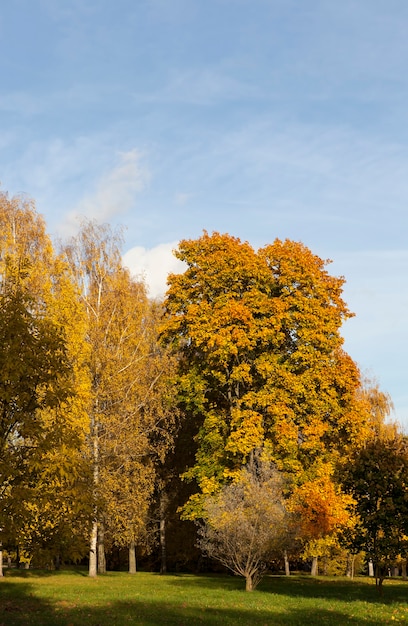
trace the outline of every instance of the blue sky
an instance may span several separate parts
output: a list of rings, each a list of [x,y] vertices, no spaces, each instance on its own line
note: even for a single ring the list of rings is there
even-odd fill
[[[4,0],[0,9],[0,178],[3,190],[33,197],[53,236],[74,233],[81,215],[126,226],[125,260],[134,272],[145,269],[154,295],[161,289],[167,269],[173,267],[170,252],[181,238],[198,238],[204,229],[231,233],[259,247],[279,237],[302,241],[317,255],[334,260],[329,271],[346,277],[345,299],[356,315],[343,329],[346,349],[368,376],[375,378],[394,401],[396,418],[408,429],[407,351],[408,265],[407,225],[408,187],[408,2],[402,0],[103,0]]]

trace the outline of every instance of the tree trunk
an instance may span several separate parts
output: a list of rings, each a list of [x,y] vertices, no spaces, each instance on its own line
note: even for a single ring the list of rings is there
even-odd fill
[[[286,550],[284,550],[284,556],[285,574],[286,576],[290,576],[290,565],[288,555]]]
[[[160,545],[161,557],[160,574],[166,574],[167,570],[166,546],[165,520],[164,517],[160,521]]]
[[[135,542],[131,541],[129,545],[129,573],[134,575],[137,571],[136,560],[136,549]]]
[[[97,577],[97,545],[98,525],[95,519],[92,524],[91,536],[90,543],[89,566],[89,576],[93,577]]]
[[[381,568],[377,565],[376,564],[375,571],[375,579],[376,585],[379,595],[381,595],[382,597],[383,591],[383,586],[384,576],[385,576],[383,568]]]
[[[253,578],[251,575],[247,575],[246,578],[246,591],[253,591]]]
[[[355,569],[355,564],[356,556],[357,555],[353,554],[350,559],[351,573],[351,579],[354,579]]]
[[[318,558],[319,557],[315,556],[312,558],[311,575],[312,576],[317,576],[318,574]]]
[[[402,576],[403,580],[406,580],[407,578],[407,560],[404,560],[402,563]]]
[[[167,557],[166,534],[166,518],[167,506],[168,500],[167,495],[162,489],[160,497],[160,547],[161,559],[160,574],[166,574],[167,570]]]
[[[98,554],[98,564],[97,568],[99,574],[106,574],[106,565],[105,546],[104,541],[105,531],[104,522],[100,522],[98,530],[98,542],[97,546]]]
[[[373,561],[370,559],[368,563],[368,573],[369,577],[374,577],[374,568]]]
[[[349,554],[347,554],[346,568],[345,575],[350,578],[352,577],[352,556]]]
[[[98,425],[96,418],[92,416],[91,424],[93,467],[93,488],[94,492],[93,494],[96,500],[97,491],[99,484],[99,448]],[[90,544],[89,567],[89,576],[93,577],[97,577],[97,559],[98,529],[98,510],[95,502],[94,509],[94,519],[92,525]]]
[[[0,577],[3,577],[3,553],[2,546],[0,543]]]

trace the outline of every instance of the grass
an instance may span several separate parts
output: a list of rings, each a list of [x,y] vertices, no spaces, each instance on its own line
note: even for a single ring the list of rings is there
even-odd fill
[[[408,624],[408,583],[391,580],[385,583],[383,597],[379,597],[372,580],[360,578],[353,581],[346,579],[311,578],[306,576],[293,576],[289,578],[276,576],[266,578],[253,593],[244,592],[244,580],[230,576],[161,575],[140,572],[133,576],[123,573],[111,573],[91,579],[81,570],[50,572],[9,570],[0,582],[0,626],[143,626],[168,625],[179,626],[220,625],[264,626],[283,625],[287,626],[350,625],[380,626],[386,624]]]

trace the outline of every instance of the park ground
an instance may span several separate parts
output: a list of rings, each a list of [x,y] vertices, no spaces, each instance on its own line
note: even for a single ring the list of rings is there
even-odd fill
[[[223,575],[170,574],[165,576],[142,572],[132,575],[121,573],[109,573],[94,579],[88,577],[86,571],[77,569],[59,572],[7,570],[4,578],[0,580],[0,626],[153,626],[157,625],[190,626],[208,625],[213,626],[282,626],[348,625],[381,626],[387,624],[408,624],[408,582],[390,579],[385,582],[382,597],[378,594],[373,580],[366,578],[350,579],[302,576],[271,576],[264,579],[256,590],[250,593],[244,591],[244,581],[238,577]]]

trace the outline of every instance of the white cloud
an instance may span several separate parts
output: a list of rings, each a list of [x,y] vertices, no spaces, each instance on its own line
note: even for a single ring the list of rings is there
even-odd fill
[[[135,203],[136,196],[145,188],[150,175],[143,163],[141,154],[135,149],[119,152],[113,151],[111,134],[107,131],[68,139],[58,136],[43,140],[28,141],[20,153],[12,150],[12,146],[5,145],[5,141],[12,142],[12,137],[1,136],[0,149],[7,150],[10,159],[2,165],[2,182],[11,195],[23,193],[35,198],[38,210],[47,217],[48,224],[52,231],[63,237],[73,235],[77,232],[80,219],[84,217],[101,221],[110,221],[117,217],[121,218]]]
[[[72,223],[82,216],[100,221],[107,221],[116,216],[125,213],[133,204],[135,195],[143,189],[148,179],[148,173],[140,166],[140,155],[137,149],[119,154],[119,163],[109,172],[98,181],[94,193],[83,198],[76,207],[68,216],[68,221]]]
[[[149,289],[149,295],[154,298],[161,297],[164,295],[167,288],[167,277],[169,273],[182,273],[185,269],[185,264],[174,256],[173,250],[177,248],[178,242],[160,244],[153,248],[149,249],[139,246],[133,247],[123,255],[123,263],[130,271],[135,276],[144,276],[147,285]]]

